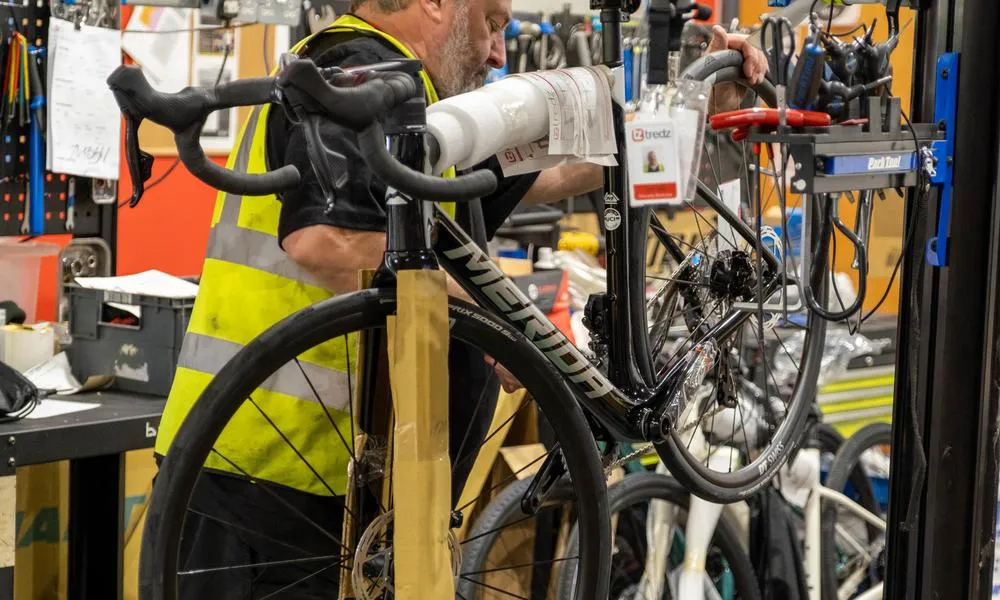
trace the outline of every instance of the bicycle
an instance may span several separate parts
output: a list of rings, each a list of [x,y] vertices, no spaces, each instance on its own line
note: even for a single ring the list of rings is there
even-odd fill
[[[278,77],[227,83],[210,90],[193,88],[177,94],[154,93],[136,69],[122,68],[109,81],[127,118],[126,147],[136,192],[148,174],[135,131],[144,117],[173,129],[182,161],[201,180],[228,193],[252,195],[289,189],[298,179],[290,167],[256,176],[239,176],[207,161],[196,140],[201,123],[213,109],[273,102],[292,107],[303,120],[331,119],[356,129],[364,156],[373,171],[397,192],[388,206],[387,255],[373,288],[307,307],[256,338],[221,368],[186,420],[164,461],[150,505],[142,562],[143,593],[152,598],[176,598],[182,578],[216,575],[227,568],[261,569],[290,564],[323,563],[316,571],[303,570],[303,580],[320,577],[344,584],[340,571],[349,574],[357,598],[375,598],[391,590],[391,562],[387,557],[394,495],[385,472],[392,464],[392,449],[378,433],[392,417],[374,390],[383,353],[385,319],[395,312],[394,272],[442,266],[481,306],[451,300],[449,308],[452,341],[494,359],[518,378],[530,394],[500,427],[505,427],[526,407],[537,408],[556,434],[557,443],[533,463],[542,463],[523,501],[537,508],[559,480],[572,482],[581,529],[577,597],[602,596],[607,585],[605,551],[611,539],[596,439],[652,441],[687,489],[717,501],[746,497],[767,483],[786,459],[804,423],[818,370],[826,321],[810,315],[804,327],[807,342],[783,420],[761,454],[738,470],[716,472],[691,453],[674,427],[686,407],[684,389],[707,370],[730,371],[726,350],[742,340],[745,327],[787,283],[777,275],[779,262],[771,251],[760,248],[760,235],[706,186],[699,185],[699,198],[711,207],[750,251],[735,251],[722,260],[702,246],[686,253],[652,213],[620,205],[624,227],[608,231],[608,293],[588,311],[597,346],[607,348],[599,367],[572,346],[451,218],[431,203],[411,198],[460,201],[486,193],[494,181],[480,173],[446,181],[420,174],[426,154],[420,131],[424,119],[415,64],[400,61],[349,72],[321,72],[307,59],[288,62]],[[325,530],[331,544],[321,550],[291,547],[296,553],[317,555],[190,571],[178,562],[184,519],[197,477],[204,466],[240,478],[248,475],[213,443],[231,418],[259,418],[281,434],[275,418],[253,402],[253,391],[276,377],[290,377],[312,389],[322,410],[316,417],[331,422],[331,443],[343,444],[351,454],[351,500],[342,537]],[[653,329],[646,326],[645,287],[637,276],[644,264],[647,225],[686,273],[700,278],[711,264],[720,272],[756,260],[757,290],[742,280],[737,294],[704,295],[707,284],[675,277],[655,293]],[[333,383],[348,399],[330,410],[309,375],[309,352],[345,349],[347,378]],[[772,104],[775,92],[768,82],[750,87],[741,77],[741,54],[729,51],[704,58],[687,76],[714,83],[738,82]],[[607,170],[606,189],[625,198],[622,166]],[[467,449],[472,429],[456,437],[459,462],[467,464],[477,449]],[[665,351],[668,331],[679,321],[691,333]],[[311,466],[320,487],[339,499],[338,491]],[[455,506],[453,521],[461,523],[466,506]],[[606,60],[613,60],[617,49],[606,43]],[[623,112],[617,105],[613,114],[620,130]],[[823,295],[822,273],[812,287]],[[705,363],[718,350],[725,360]],[[499,429],[476,437],[488,441]],[[489,401],[483,393],[476,410]],[[237,524],[249,536],[253,527]],[[382,120],[395,128],[384,132]]]

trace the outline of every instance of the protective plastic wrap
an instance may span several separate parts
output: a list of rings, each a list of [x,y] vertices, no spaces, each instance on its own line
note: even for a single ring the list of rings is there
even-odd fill
[[[818,387],[841,378],[846,374],[849,361],[860,356],[878,354],[889,344],[888,340],[875,341],[859,333],[852,334],[843,328],[832,328],[827,331],[818,381]],[[805,338],[805,331],[798,331],[793,334],[783,338],[784,344],[781,351],[777,352],[774,359],[771,372],[776,384],[782,388],[793,386],[798,370],[791,357],[801,357]]]

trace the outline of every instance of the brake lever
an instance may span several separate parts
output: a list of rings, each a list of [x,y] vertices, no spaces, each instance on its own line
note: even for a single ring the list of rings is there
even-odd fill
[[[326,209],[328,213],[333,209],[338,192],[343,191],[348,178],[347,160],[346,156],[330,149],[322,142],[320,131],[320,125],[325,119],[319,115],[304,114],[300,112],[298,118],[305,134],[307,155],[318,180],[326,203]]]
[[[143,119],[126,114],[125,118],[126,132],[125,138],[126,160],[132,185],[132,194],[128,202],[130,208],[136,207],[145,192],[145,182],[151,178],[154,157],[141,149],[139,142],[139,128]]]

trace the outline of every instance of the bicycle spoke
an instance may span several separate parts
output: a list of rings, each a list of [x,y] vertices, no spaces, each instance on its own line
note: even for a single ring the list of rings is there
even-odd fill
[[[483,496],[491,493],[497,489],[516,479],[519,474],[548,457],[551,452],[545,452],[516,471],[502,481],[493,486],[469,502],[456,509],[456,511],[461,512],[473,504],[474,504]]]
[[[332,496],[337,496],[333,489],[298,449],[294,445],[276,425],[257,403],[253,399],[251,395],[246,398],[260,413],[263,417],[275,431],[307,467],[327,490]]]
[[[342,555],[328,555],[317,557],[271,561],[241,565],[237,565],[222,567],[214,567],[184,571],[180,571],[176,574],[185,576],[200,575],[254,568],[296,565],[306,563],[323,561],[331,559],[340,559]]]
[[[529,402],[533,402],[530,395],[526,395],[517,410],[502,423],[481,442],[481,446],[485,445],[490,440],[506,427],[506,425],[513,421],[520,412]],[[457,465],[463,465],[476,454],[470,454],[456,463],[456,465],[452,469],[457,468]]]
[[[358,463],[352,443],[348,443],[334,419],[328,408],[319,395],[318,391],[305,371],[297,356],[294,361],[313,393],[317,401],[322,408],[330,424],[356,464]],[[348,389],[350,389],[350,375],[348,370]],[[352,409],[351,416],[352,430],[353,428],[353,409]],[[351,441],[353,442],[354,438],[352,433]]]
[[[468,538],[459,543],[460,545],[464,545],[475,540],[485,537],[503,529],[519,524],[536,517],[538,515],[533,514],[505,523],[502,525]]]
[[[288,508],[295,514],[311,525],[321,533],[336,543],[344,550],[350,553],[350,549],[345,545],[341,541],[338,537],[331,533],[304,514],[296,507],[272,490],[266,485],[261,485],[246,471],[213,447],[211,451],[247,478],[251,484],[256,485],[267,494]],[[345,505],[345,510],[354,518],[356,518],[349,510]]]
[[[456,458],[461,458],[466,445],[471,435],[473,427],[477,422],[477,418],[486,398],[486,392],[492,388],[492,382],[497,376],[494,369],[484,384],[472,416],[470,419],[457,452],[455,454]],[[452,466],[452,475],[455,475],[457,464]],[[497,363],[494,360],[494,365]]]
[[[516,598],[522,600],[529,600],[529,598],[512,593],[499,588],[470,578],[463,575],[462,574],[461,578],[474,584],[502,594],[509,597]]]
[[[459,576],[468,576],[507,571],[518,569],[562,562],[573,560],[577,560],[581,557],[578,555],[570,557],[560,558],[521,564],[508,567],[493,568],[470,572],[462,573]]]
[[[335,567],[339,567],[347,572],[351,572],[343,566],[341,561],[330,565],[310,574],[283,587],[267,595],[260,598],[259,600],[266,600],[294,587]]]
[[[749,461],[751,454],[748,441],[749,437],[748,432],[743,414],[741,403],[737,402],[736,405],[736,411],[740,418],[740,422],[743,429],[743,444]],[[733,435],[730,441],[735,440],[735,427],[736,419],[734,419],[734,428]]]
[[[785,353],[787,357],[788,356],[796,370],[796,371],[800,371],[801,369],[799,365],[795,359],[792,354],[788,349],[780,335],[777,328],[771,330],[774,334]]]
[[[193,509],[189,507],[187,511],[200,517],[215,521],[219,523],[235,529],[241,530],[266,540],[290,548],[308,555],[309,551],[289,543],[277,539],[255,530],[242,526],[236,524],[221,518]]]

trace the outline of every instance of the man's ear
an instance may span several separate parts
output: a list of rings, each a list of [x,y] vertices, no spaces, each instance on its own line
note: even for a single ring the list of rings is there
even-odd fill
[[[451,2],[453,0],[416,0],[419,4],[423,13],[436,24],[442,23],[445,19],[445,11],[447,3]]]

